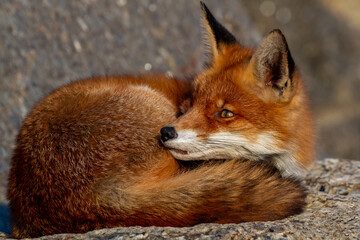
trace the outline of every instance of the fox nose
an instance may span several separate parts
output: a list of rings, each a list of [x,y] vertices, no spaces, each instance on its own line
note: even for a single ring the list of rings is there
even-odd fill
[[[165,141],[169,140],[173,139],[177,137],[177,134],[174,127],[168,126],[167,127],[163,127],[160,132],[161,134],[161,139],[163,142],[167,142]]]

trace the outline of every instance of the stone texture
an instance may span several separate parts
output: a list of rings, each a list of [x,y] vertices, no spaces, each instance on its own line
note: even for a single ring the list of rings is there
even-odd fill
[[[177,239],[284,239],[359,239],[360,235],[360,162],[356,161],[333,159],[326,159],[316,163],[313,169],[307,176],[305,181],[309,188],[308,205],[304,213],[282,220],[270,222],[254,222],[238,224],[201,224],[193,227],[185,228],[136,227],[105,229],[93,231],[85,234],[63,234],[43,237],[40,239],[143,239],[166,239],[170,238]]]
[[[162,72],[182,76],[192,74],[200,69],[201,56],[200,11],[198,1],[179,1],[157,0],[89,0],[67,1],[45,0],[41,1],[4,0],[0,2],[0,230],[9,231],[9,215],[7,209],[6,192],[7,178],[15,137],[26,114],[39,99],[53,89],[70,81],[94,75],[133,73]],[[295,1],[277,0],[256,0],[252,1],[238,0],[219,1],[215,0],[205,0],[214,15],[246,45],[258,43],[265,34],[274,28],[280,28],[286,36],[294,58],[305,77],[311,98],[319,135],[318,154],[320,159],[329,156],[360,159],[360,96],[357,92],[360,88],[360,64],[358,60],[360,53],[359,0],[346,0],[347,5],[335,0],[299,0]],[[315,181],[318,189],[322,183],[325,191],[335,191],[334,185]],[[349,193],[340,197],[348,198],[353,193]],[[340,187],[343,195],[349,191]]]

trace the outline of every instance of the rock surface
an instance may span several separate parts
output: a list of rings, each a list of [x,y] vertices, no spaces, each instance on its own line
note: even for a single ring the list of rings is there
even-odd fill
[[[42,237],[41,239],[144,239],[166,239],[170,238],[177,239],[359,239],[360,235],[360,162],[356,161],[332,159],[326,159],[317,162],[306,178],[306,183],[309,187],[308,205],[304,213],[282,220],[270,222],[254,222],[238,224],[201,224],[193,227],[185,228],[135,227],[106,229],[98,230],[83,234],[62,234]],[[2,239],[6,239],[4,234]]]
[[[95,75],[133,73],[162,72],[177,75],[186,75],[199,71],[201,59],[201,34],[199,1],[191,1],[145,0],[122,0],[106,1],[96,0],[62,1],[49,0],[44,1],[2,0],[0,4],[0,231],[8,231],[9,225],[6,195],[7,178],[15,137],[25,116],[41,97],[55,88],[72,80]],[[347,0],[345,4],[335,0],[300,0],[296,1],[276,0],[261,0],[251,1],[229,0],[225,1],[205,0],[209,7],[217,18],[245,45],[258,43],[266,33],[275,28],[280,28],[286,36],[293,55],[305,78],[311,98],[319,136],[319,157],[330,156],[360,159],[360,125],[359,88],[360,64],[358,60],[360,53],[360,35],[359,14],[360,4],[358,0]],[[337,222],[352,211],[358,214],[356,194],[359,190],[355,177],[359,178],[358,163],[342,161],[333,164],[327,160],[334,170],[314,170],[307,180],[311,187],[309,198],[310,208],[302,215],[279,222],[285,231],[296,230],[296,234],[302,232],[299,228],[310,224],[328,239],[342,234],[337,228],[345,228],[344,233],[358,230],[358,221],[352,220],[346,224]],[[273,237],[285,234],[274,227],[278,222],[270,223],[254,223],[235,225],[201,225],[188,230],[198,236],[223,236],[227,229],[240,237],[255,236],[254,230]],[[102,231],[114,238],[126,237],[129,232],[148,232],[149,236],[161,238],[163,230],[169,234],[181,234],[188,229],[132,228]],[[329,219],[320,226],[317,222],[323,217]],[[348,173],[342,168],[346,165],[353,166]],[[317,218],[307,220],[308,214]],[[306,219],[305,224],[296,223]],[[88,235],[75,235],[84,238]],[[290,233],[286,236],[297,236]]]

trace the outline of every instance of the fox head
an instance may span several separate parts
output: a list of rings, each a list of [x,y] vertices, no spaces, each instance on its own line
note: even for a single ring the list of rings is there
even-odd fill
[[[296,68],[284,36],[280,30],[274,30],[269,33],[257,49],[247,48],[239,44],[234,36],[215,19],[205,5],[201,3],[204,22],[209,49],[209,59],[204,70],[197,75],[193,82],[193,91],[192,102],[187,112],[169,126],[161,129],[161,138],[164,144],[176,159],[183,160],[235,159],[242,159],[258,161],[272,161],[277,168],[285,175],[299,176],[311,163],[313,159],[313,136],[312,123],[303,82]]]

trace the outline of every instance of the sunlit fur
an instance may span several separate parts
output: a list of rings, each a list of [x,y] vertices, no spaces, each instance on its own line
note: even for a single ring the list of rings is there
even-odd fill
[[[192,106],[187,113],[179,118],[172,124],[178,134],[178,138],[165,142],[165,145],[173,149],[172,153],[176,158],[184,160],[215,159],[242,159],[273,162],[285,175],[301,176],[306,169],[310,167],[313,160],[313,128],[310,113],[308,109],[308,102],[302,80],[297,70],[295,70],[292,80],[291,90],[285,92],[287,99],[274,98],[273,89],[263,85],[253,74],[253,65],[251,59],[255,50],[242,47],[240,44],[224,45],[222,51],[214,61],[211,67],[201,73],[194,81],[194,93]],[[231,118],[221,118],[216,114],[223,109],[229,110],[237,114]],[[183,133],[193,133],[187,135],[186,141],[182,140]]]
[[[76,232],[85,232],[95,229],[120,226],[190,226],[204,222],[233,223],[248,221],[266,221],[280,219],[301,212],[305,204],[304,200],[306,192],[299,182],[290,178],[284,178],[269,164],[253,164],[248,161],[207,162],[195,168],[183,166],[164,148],[159,144],[159,135],[160,129],[175,120],[182,102],[188,95],[189,87],[187,83],[159,75],[135,77],[110,77],[89,79],[73,83],[56,90],[41,100],[27,116],[18,136],[9,178],[8,198],[12,221],[12,236],[17,238],[34,237],[58,233]]]
[[[190,88],[188,83],[160,75],[144,76],[102,77],[83,80],[61,87],[39,101],[25,119],[18,135],[9,177],[8,196],[12,222],[12,236],[17,238],[34,237],[59,233],[78,233],[107,227],[128,226],[168,226],[181,227],[210,222],[219,223],[236,223],[250,221],[268,221],[280,219],[302,212],[305,205],[306,191],[299,180],[282,176],[272,163],[263,161],[251,161],[271,151],[286,152],[304,166],[311,162],[311,142],[308,137],[311,132],[305,97],[301,81],[296,79],[296,93],[290,102],[281,104],[263,102],[268,98],[253,83],[248,64],[252,51],[233,44],[222,49],[209,69],[201,72],[194,82],[193,107],[176,122],[176,116],[188,109]],[[230,155],[225,155],[216,150],[213,154],[222,158],[229,158],[243,150],[237,150],[239,138],[250,152],[247,159],[220,160],[189,164],[177,160],[160,143],[160,129],[174,122],[183,144],[212,142],[213,149],[227,145]],[[232,118],[220,119],[214,116],[214,112],[219,111],[222,106],[238,115]],[[289,169],[287,154],[280,154],[282,161],[276,161],[278,169]],[[203,14],[208,9],[202,4]]]

